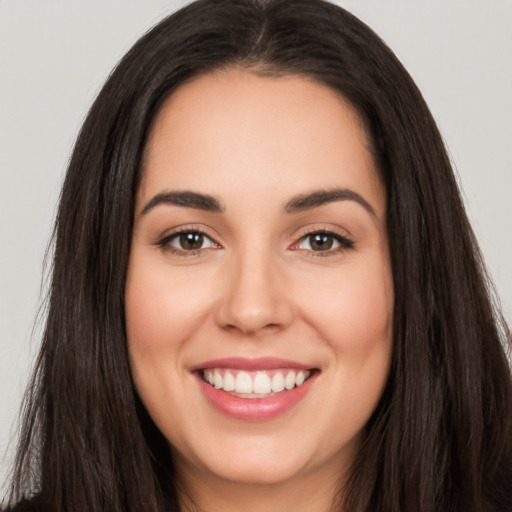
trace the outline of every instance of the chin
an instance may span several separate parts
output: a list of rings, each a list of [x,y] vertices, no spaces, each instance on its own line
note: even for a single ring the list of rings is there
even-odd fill
[[[289,480],[292,480],[301,473],[302,467],[296,464],[291,464],[289,458],[282,456],[278,458],[266,458],[263,460],[245,460],[241,461],[235,460],[220,465],[216,464],[208,468],[212,476],[225,481],[240,485],[263,485],[268,486],[281,484]]]
[[[199,472],[210,479],[217,479],[221,481],[247,485],[268,485],[279,484],[292,479],[304,471],[311,459],[306,450],[298,450],[290,443],[284,443],[282,439],[256,439],[250,435],[245,438],[231,439],[227,447],[220,438],[216,441],[210,436],[208,447],[198,447],[194,450],[195,456],[186,450],[180,453],[175,449],[175,455],[178,464],[185,463],[191,471]]]

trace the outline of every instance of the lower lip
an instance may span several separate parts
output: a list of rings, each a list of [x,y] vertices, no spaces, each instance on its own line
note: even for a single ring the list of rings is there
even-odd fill
[[[317,375],[316,372],[300,386],[296,387],[291,390],[282,391],[266,398],[241,398],[230,394],[222,390],[217,389],[204,381],[199,374],[196,374],[201,390],[209,402],[220,412],[225,415],[234,419],[249,421],[261,421],[270,420],[283,414],[295,406],[310,390]]]

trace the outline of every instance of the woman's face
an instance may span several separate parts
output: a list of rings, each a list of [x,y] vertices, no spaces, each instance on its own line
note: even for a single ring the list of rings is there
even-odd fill
[[[361,442],[364,426],[375,408],[387,379],[392,347],[393,290],[386,225],[386,196],[375,167],[364,128],[354,110],[329,88],[296,76],[263,78],[239,69],[202,76],[178,89],[163,105],[154,123],[146,149],[142,178],[136,201],[135,222],[126,288],[126,317],[129,351],[136,388],[151,417],[173,447],[177,467],[190,478],[266,484],[303,479],[334,479],[341,476]]]

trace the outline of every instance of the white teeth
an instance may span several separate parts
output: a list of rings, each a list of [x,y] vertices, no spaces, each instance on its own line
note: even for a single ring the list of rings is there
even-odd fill
[[[214,376],[214,387],[217,389],[221,389],[223,386],[223,380],[222,376],[219,371],[220,370],[215,370],[214,373],[213,378]]]
[[[212,369],[204,370],[203,375],[204,380],[217,389],[222,389],[227,392],[235,393],[245,398],[263,398],[273,393],[278,393],[286,390],[290,390],[296,387],[301,386],[310,375],[310,371],[298,370],[270,370],[266,371],[262,370],[253,372],[216,368]]]
[[[269,376],[263,373],[258,373],[254,379],[253,384],[253,393],[264,394],[272,392],[271,383]]]
[[[285,381],[283,376],[281,372],[278,372],[273,376],[271,384],[271,388],[273,392],[280,392],[284,390],[285,386]]]
[[[291,371],[289,371],[286,376],[285,381],[285,388],[288,390],[293,389],[295,386],[295,382],[296,376],[295,372]]]
[[[296,386],[298,386],[302,385],[306,378],[306,372],[302,371],[299,371],[297,374],[295,381]]]
[[[244,371],[240,371],[237,375],[235,381],[235,389],[236,393],[253,393],[253,384],[252,379],[249,374]]]
[[[235,389],[235,379],[233,375],[229,372],[225,372],[227,373],[224,376],[223,389],[226,391],[234,391]]]

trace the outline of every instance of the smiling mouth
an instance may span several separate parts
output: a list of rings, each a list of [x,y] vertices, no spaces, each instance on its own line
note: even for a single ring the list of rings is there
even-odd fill
[[[248,371],[235,369],[221,368],[207,368],[199,371],[199,374],[204,381],[216,389],[225,391],[231,395],[241,398],[267,398],[293,389],[302,386],[311,376],[315,370],[281,369]]]

